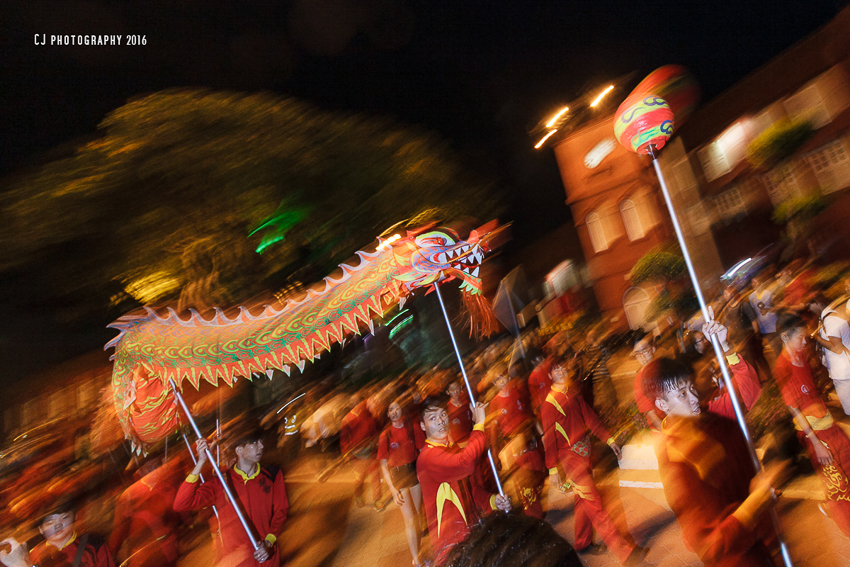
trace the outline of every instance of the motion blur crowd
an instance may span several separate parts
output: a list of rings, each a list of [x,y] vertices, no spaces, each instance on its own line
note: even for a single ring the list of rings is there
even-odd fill
[[[593,478],[616,467],[625,443],[638,434],[653,439],[665,495],[679,522],[685,543],[707,565],[780,565],[782,560],[770,516],[784,484],[797,475],[818,475],[825,491],[821,511],[850,537],[850,441],[845,430],[850,408],[850,327],[848,323],[849,276],[799,261],[783,266],[772,265],[717,286],[710,320],[681,310],[668,310],[651,330],[614,334],[608,325],[574,312],[526,332],[518,339],[505,335],[479,348],[465,360],[468,387],[456,365],[415,369],[350,390],[326,379],[260,413],[243,413],[221,436],[192,443],[178,437],[144,455],[109,452],[92,461],[80,445],[42,451],[19,466],[4,468],[2,530],[11,535],[0,554],[3,565],[167,566],[182,563],[192,548],[209,537],[219,565],[278,565],[285,562],[276,540],[287,537],[289,505],[284,478],[298,465],[321,483],[332,477],[351,480],[353,505],[382,512],[389,506],[399,506],[413,565],[460,565],[580,565],[580,555],[611,553],[622,565],[641,565],[652,543],[633,539],[616,495],[601,494]],[[545,522],[549,490],[573,494],[575,530],[572,547]],[[745,416],[762,465],[759,471],[735,417]],[[714,353],[724,356],[736,395],[731,396]],[[219,451],[223,482],[214,476],[207,455]],[[224,492],[232,491],[249,530],[245,530]],[[269,462],[263,461],[264,447],[270,447]]]

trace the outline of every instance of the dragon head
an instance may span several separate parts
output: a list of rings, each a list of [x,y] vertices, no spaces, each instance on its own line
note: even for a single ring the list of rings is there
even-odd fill
[[[499,327],[484,295],[480,269],[485,254],[489,252],[488,237],[499,231],[494,222],[471,232],[467,241],[461,240],[455,232],[447,228],[427,228],[392,243],[392,252],[399,269],[393,273],[393,277],[404,285],[409,292],[455,278],[461,281],[462,310],[466,313],[470,334],[482,337],[491,336]]]
[[[462,280],[461,289],[466,293],[476,295],[482,294],[482,281],[479,274],[484,255],[488,250],[486,243],[480,240],[477,232],[473,231],[467,241],[461,240],[455,232],[446,228],[438,228],[411,235],[393,245],[393,252],[396,262],[407,269],[395,277],[404,283],[409,290],[425,287],[434,283],[456,277]]]

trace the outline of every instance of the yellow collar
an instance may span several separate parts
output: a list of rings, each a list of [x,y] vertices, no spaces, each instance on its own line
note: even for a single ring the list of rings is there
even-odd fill
[[[445,442],[447,443],[442,443],[426,439],[425,443],[432,446],[439,447],[449,447],[453,444],[449,441]]]
[[[242,479],[246,483],[251,480],[257,477],[260,472],[261,466],[258,462],[257,467],[255,472],[250,476],[238,468],[234,465],[233,469]]]
[[[77,536],[76,532],[73,532],[70,538],[65,544],[60,547],[57,547],[57,549],[61,550],[65,548],[75,541]]]

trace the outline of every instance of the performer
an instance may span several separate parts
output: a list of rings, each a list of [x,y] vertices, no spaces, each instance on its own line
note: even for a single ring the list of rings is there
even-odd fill
[[[32,562],[40,567],[70,567],[76,564],[82,567],[114,567],[115,564],[107,546],[102,539],[92,534],[78,533],[75,526],[76,512],[73,501],[69,499],[55,504],[40,520],[38,528],[46,540],[31,551]]]
[[[289,506],[283,474],[278,467],[259,465],[263,453],[262,430],[253,430],[238,437],[233,445],[236,455],[236,464],[224,473],[224,477],[248,521],[257,531],[262,543],[256,551],[244,530],[233,507],[227,498],[223,487],[217,477],[199,485],[199,476],[207,460],[206,456],[207,442],[203,438],[197,441],[198,460],[196,466],[179,488],[174,504],[175,512],[185,512],[215,505],[219,513],[222,544],[222,560],[238,567],[250,567],[255,566],[272,567],[280,565],[279,548],[274,544],[288,516]]]
[[[484,405],[479,403],[472,410],[474,425],[467,446],[461,449],[449,439],[450,426],[447,408],[448,400],[443,396],[430,396],[421,403],[420,426],[426,435],[426,444],[417,461],[417,475],[421,486],[431,542],[438,565],[442,564],[447,554],[454,545],[464,539],[478,518],[477,507],[483,510],[510,510],[510,499],[484,490],[473,474],[476,470],[478,460],[486,449],[486,440],[483,431],[486,414]]]
[[[375,510],[380,512],[384,510],[388,503],[381,500],[381,482],[378,462],[375,457],[375,448],[379,432],[374,418],[368,407],[367,400],[361,400],[359,394],[354,394],[352,398],[353,408],[343,419],[340,431],[340,446],[343,456],[348,458],[352,466],[355,477],[355,487],[354,491],[355,501],[358,507],[364,506],[363,490],[367,477],[371,480],[373,501]]]
[[[379,439],[377,457],[381,464],[381,470],[395,502],[401,509],[404,521],[406,534],[415,567],[421,564],[419,550],[419,536],[420,532],[419,517],[422,501],[422,493],[416,474],[416,460],[418,453],[415,443],[412,423],[406,418],[399,398],[389,404],[388,415],[391,423],[382,433]]]
[[[832,416],[816,389],[806,355],[807,331],[801,318],[791,314],[783,314],[778,323],[780,339],[783,346],[774,368],[774,376],[779,385],[782,396],[792,415],[800,442],[807,448],[812,464],[820,476],[827,500],[826,511],[844,533],[850,537],[850,479],[847,474],[850,469],[850,440],[834,421]]]
[[[705,339],[709,341],[711,336],[716,335],[723,351],[726,355],[728,366],[732,373],[732,381],[737,393],[738,398],[743,402],[746,409],[750,410],[758,399],[761,392],[761,386],[758,375],[753,367],[736,353],[731,352],[731,348],[727,341],[727,328],[715,320],[711,320],[703,326],[702,333]],[[736,419],[729,392],[726,389],[722,380],[716,380],[717,389],[708,401],[708,411],[731,420]],[[713,311],[709,311],[712,316]]]
[[[450,398],[448,408],[451,427],[450,435],[453,442],[462,446],[466,444],[473,428],[473,424],[468,397],[464,392],[459,379],[450,383],[446,391]]]
[[[561,357],[568,346],[568,340],[564,332],[559,332],[544,345],[543,349],[546,354],[546,358],[532,370],[528,380],[528,387],[530,395],[531,406],[533,413],[538,417],[540,413],[540,408],[544,402],[551,388],[550,370],[554,361]]]
[[[772,532],[765,514],[773,504],[771,486],[781,473],[781,467],[757,476],[744,438],[737,423],[715,414],[701,411],[691,370],[681,362],[666,358],[651,361],[644,369],[643,390],[665,415],[656,451],[665,496],[681,527],[685,542],[700,558],[706,566],[751,567],[772,565],[769,551],[761,540]]]
[[[173,503],[176,497],[179,477],[175,483],[176,469],[183,465],[178,458],[164,464],[161,452],[149,456],[137,473],[140,478],[123,492],[116,503],[112,533],[109,540],[109,547],[112,554],[117,558],[122,547],[126,545],[127,558],[124,564],[128,567],[175,567],[179,556],[179,543],[176,532],[181,519],[173,509]]]
[[[546,465],[549,469],[551,486],[559,486],[561,482],[558,464],[562,466],[569,481],[574,486],[575,502],[575,546],[578,551],[599,554],[605,552],[600,547],[592,545],[592,529],[596,528],[600,535],[619,560],[627,565],[638,565],[645,557],[649,549],[631,545],[618,533],[607,512],[602,505],[601,497],[594,483],[590,458],[591,445],[588,433],[588,427],[600,439],[605,440],[620,460],[622,455],[621,450],[592,409],[587,404],[578,390],[579,376],[574,375],[577,367],[564,360],[558,360],[553,363],[550,374],[553,385],[541,409],[541,415],[544,431],[544,441]],[[568,352],[568,361],[575,358]]]
[[[503,465],[502,471],[507,474],[510,485],[521,503],[525,514],[543,519],[543,510],[541,504],[542,487],[546,477],[546,470],[533,424],[534,418],[530,411],[529,402],[523,391],[522,385],[515,380],[511,383],[506,364],[501,363],[494,368],[496,386],[499,392],[490,402],[490,415],[493,421],[491,447],[500,448],[496,453],[500,455]]]
[[[646,334],[637,340],[634,344],[632,356],[637,360],[641,367],[637,372],[633,386],[633,392],[637,405],[638,409],[645,417],[651,431],[656,432],[660,431],[661,423],[664,415],[659,415],[658,411],[652,400],[645,396],[642,388],[643,376],[643,370],[655,357],[656,349],[654,341],[654,337],[650,334]]]

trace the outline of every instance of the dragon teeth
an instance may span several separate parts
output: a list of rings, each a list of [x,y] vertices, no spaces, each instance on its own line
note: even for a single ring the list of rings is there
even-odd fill
[[[478,277],[479,273],[479,268],[477,265],[473,271],[472,271],[471,275],[474,277]]]

